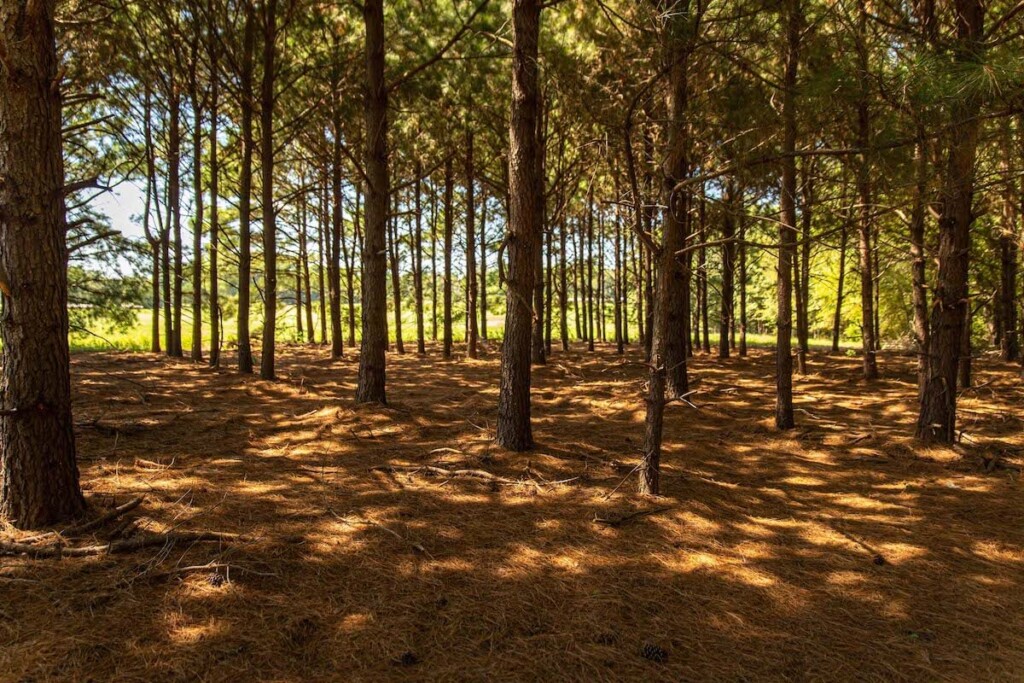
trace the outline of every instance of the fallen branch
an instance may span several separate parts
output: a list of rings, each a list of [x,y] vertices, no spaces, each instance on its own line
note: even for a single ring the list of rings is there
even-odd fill
[[[66,529],[60,532],[60,536],[64,537],[68,537],[88,532],[101,527],[113,520],[116,519],[138,507],[144,500],[144,496],[140,496],[124,504],[89,522]]]
[[[423,473],[423,472],[450,478],[472,478],[503,485],[516,485],[524,483],[520,481],[498,476],[482,470],[468,469],[460,469],[454,470],[429,465],[411,466],[384,465],[370,468],[372,472],[376,471],[389,473],[404,472],[412,474]]]
[[[45,546],[37,546],[25,543],[0,541],[0,555],[25,555],[35,558],[83,557],[99,555],[127,553],[146,548],[182,543],[221,542],[229,543],[244,540],[245,537],[235,534],[215,532],[177,532],[162,534],[150,534],[93,546],[72,547],[59,545]]]

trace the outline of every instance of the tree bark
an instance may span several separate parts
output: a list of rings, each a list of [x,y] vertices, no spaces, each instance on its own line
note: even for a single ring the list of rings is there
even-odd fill
[[[193,115],[193,180],[195,211],[193,226],[192,303],[192,320],[191,361],[198,362],[203,360],[202,339],[202,289],[203,275],[202,242],[204,227],[204,201],[202,175],[202,154],[204,139],[202,127],[203,121],[203,106],[198,73],[200,38],[197,30],[192,51],[193,62],[190,75],[190,85]]]
[[[211,339],[209,361],[210,367],[220,367],[221,325],[221,315],[219,295],[219,241],[220,227],[219,204],[219,175],[220,171],[218,134],[219,128],[219,78],[216,74],[218,59],[216,40],[211,34],[209,50],[211,65],[215,75],[211,77],[210,94],[209,166],[210,172],[210,225],[209,248],[210,288],[209,295]]]
[[[392,217],[388,221],[389,228],[388,232],[389,236],[390,267],[391,273],[393,300],[393,309],[395,328],[395,350],[400,355],[405,353],[402,323],[402,302],[400,268],[400,256],[397,211],[397,198],[395,198],[395,210]]]
[[[71,407],[70,360],[68,342],[66,222],[64,217],[61,101],[55,40],[55,0],[24,3],[6,2],[0,7],[0,45],[5,59],[0,75],[0,173],[0,265],[6,290],[0,326],[2,344],[0,447],[0,515],[19,529],[36,528],[75,518],[86,506],[79,485]]]
[[[172,289],[172,334],[166,349],[170,357],[182,357],[182,334],[183,276],[181,218],[181,122],[181,95],[172,71],[171,80],[171,93],[169,99],[170,118],[168,160],[168,203],[171,220],[173,260]]]
[[[415,169],[416,179],[414,187],[415,214],[414,219],[413,252],[413,261],[414,293],[416,312],[417,344],[417,353],[425,356],[425,328],[423,278],[423,251],[422,228],[422,162],[417,158]]]
[[[913,331],[917,356],[917,371],[918,399],[922,399],[928,375],[928,346],[929,328],[927,294],[925,236],[925,228],[929,175],[928,155],[923,127],[918,129],[919,140],[915,148],[915,184],[912,213],[910,224],[910,249],[913,289]]]
[[[255,13],[252,0],[244,0],[243,50],[240,80],[240,132],[242,155],[239,182],[239,214],[240,232],[239,243],[238,314],[237,328],[239,373],[250,374],[254,371],[250,334],[251,284],[251,217],[254,142],[253,129],[253,64],[255,48]]]
[[[275,354],[277,307],[277,253],[276,212],[274,206],[274,140],[273,135],[275,94],[274,89],[277,31],[277,0],[265,0],[263,25],[264,29],[263,64],[260,101],[262,213],[264,260],[264,320],[261,353],[260,377],[265,380],[275,380]]]
[[[476,359],[478,355],[477,345],[478,341],[477,304],[476,236],[475,213],[475,194],[474,190],[475,180],[474,151],[474,137],[471,129],[467,129],[466,142],[466,253],[467,299],[466,312],[468,325],[467,354],[470,359]]]
[[[793,369],[792,344],[792,287],[793,265],[796,254],[797,219],[796,212],[797,180],[795,151],[797,135],[796,89],[798,73],[800,38],[803,27],[803,15],[800,0],[784,0],[783,9],[786,41],[782,112],[784,131],[783,139],[782,184],[780,195],[781,219],[779,226],[779,254],[777,300],[776,397],[776,427],[783,430],[795,427],[792,381]]]
[[[735,232],[735,220],[736,194],[735,181],[731,179],[726,183],[726,193],[724,202],[722,260],[721,310],[719,336],[719,357],[723,359],[730,357],[730,335],[733,326],[734,304]]]
[[[385,46],[383,0],[365,0],[363,10],[366,33],[365,44],[366,66],[365,117],[365,169],[367,176],[365,218],[362,252],[362,337],[356,402],[386,404],[386,364],[385,356],[388,340],[386,300],[386,227],[390,188],[387,145],[388,123],[387,113],[388,93],[385,78]]]
[[[975,177],[975,163],[980,126],[980,100],[977,94],[969,89],[959,93],[950,108],[949,145],[946,167],[941,181],[938,266],[932,309],[928,351],[929,369],[925,388],[922,394],[917,433],[919,439],[952,444],[956,437],[957,378],[963,330],[967,316],[967,272],[970,229],[974,219],[972,208]],[[955,0],[957,28],[953,49],[955,62],[966,68],[981,60],[983,34],[984,10],[980,0]]]
[[[453,331],[452,308],[453,302],[452,279],[452,249],[454,218],[454,205],[453,198],[454,178],[453,161],[450,154],[445,161],[444,170],[444,220],[443,249],[444,253],[443,295],[443,317],[442,321],[443,337],[443,358],[447,360],[452,358],[453,338]]]
[[[537,130],[539,111],[538,76],[538,48],[542,5],[540,0],[514,0],[512,10],[513,38],[511,115],[509,149],[508,280],[507,284],[505,334],[502,355],[497,428],[497,443],[511,451],[524,451],[534,446],[530,418],[531,352],[531,335],[534,317],[530,299],[536,276],[535,269],[541,229],[538,224],[537,189],[540,185],[539,175]]]

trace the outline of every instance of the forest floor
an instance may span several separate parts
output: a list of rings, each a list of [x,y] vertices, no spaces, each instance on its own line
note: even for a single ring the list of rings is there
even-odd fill
[[[233,543],[175,543],[124,554],[56,559],[0,558],[0,680],[236,681],[791,680],[1020,680],[1024,675],[1024,528],[1020,468],[1024,462],[1024,385],[1016,368],[987,357],[977,362],[977,387],[962,394],[963,444],[955,449],[922,449],[909,438],[916,414],[912,359],[882,354],[882,379],[869,387],[859,379],[859,359],[812,355],[809,374],[796,380],[799,429],[783,435],[773,429],[773,357],[765,351],[724,361],[700,355],[691,365],[699,393],[667,410],[662,498],[642,499],[633,493],[643,417],[641,394],[644,370],[634,349],[624,362],[606,345],[594,353],[558,353],[534,375],[535,452],[510,455],[493,444],[499,369],[495,350],[479,361],[389,356],[389,408],[353,405],[357,361],[329,362],[325,348],[282,349],[279,382],[268,382],[142,353],[84,353],[73,358],[74,402],[83,485],[94,516],[142,495],[142,505],[74,545],[172,529],[242,533]],[[40,537],[2,529],[0,540],[52,544],[57,534]],[[503,482],[440,473],[427,467],[489,471]]]

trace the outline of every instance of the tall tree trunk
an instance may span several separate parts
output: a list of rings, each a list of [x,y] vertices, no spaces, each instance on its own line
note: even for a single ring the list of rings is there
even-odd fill
[[[594,226],[595,218],[593,189],[590,190],[586,238],[587,251],[586,268],[586,298],[588,350],[592,352],[595,348],[595,319],[594,310],[595,306],[594,295]]]
[[[302,280],[305,292],[305,309],[306,325],[309,343],[315,344],[315,331],[313,319],[312,293],[309,260],[309,238],[308,195],[306,191],[300,196],[301,218],[300,253],[300,265]]]
[[[366,33],[366,57],[365,126],[366,149],[364,166],[367,177],[364,237],[362,249],[362,335],[357,402],[386,404],[386,364],[385,356],[388,340],[386,294],[386,227],[390,188],[387,145],[388,123],[387,115],[388,93],[385,77],[385,46],[383,0],[365,0],[363,10]]]
[[[949,145],[946,167],[941,182],[938,267],[931,318],[928,353],[929,369],[917,426],[917,438],[952,444],[956,436],[957,375],[963,330],[967,316],[967,256],[973,219],[974,170],[980,126],[980,98],[974,90],[967,89],[959,92],[950,108]],[[957,28],[953,51],[955,61],[966,69],[982,59],[984,10],[980,0],[955,0]]]
[[[151,314],[151,353],[161,353],[160,333],[161,279],[160,275],[161,259],[161,232],[154,234],[151,230],[151,215],[156,183],[155,156],[152,132],[152,93],[148,84],[144,88],[143,118],[145,151],[146,157],[146,184],[143,223],[144,233],[150,246],[152,259],[151,290],[152,301]]]
[[[240,79],[240,131],[242,154],[239,182],[239,221],[240,225],[238,293],[238,364],[240,373],[249,374],[253,373],[253,359],[250,336],[251,282],[251,220],[254,141],[253,130],[253,64],[255,48],[255,13],[252,0],[244,0],[243,52]]]
[[[452,278],[452,262],[454,211],[453,196],[454,177],[453,162],[450,154],[445,161],[444,170],[444,232],[443,236],[444,244],[443,305],[443,358],[447,360],[452,358],[453,336],[453,318],[452,311],[453,301]]]
[[[878,378],[876,354],[874,299],[874,283],[871,236],[873,231],[871,173],[871,156],[868,151],[871,143],[871,125],[869,105],[869,74],[866,0],[858,0],[857,51],[859,92],[857,106],[857,145],[862,150],[857,167],[857,183],[860,216],[859,223],[859,245],[862,310],[862,346],[864,379],[871,381]]]
[[[739,209],[738,213],[739,227],[739,293],[740,297],[739,306],[739,339],[738,352],[740,357],[746,357],[748,352],[747,343],[747,330],[748,326],[747,311],[747,258],[746,229],[747,219],[744,198],[744,191],[741,187],[739,194]]]
[[[910,224],[910,248],[913,289],[913,331],[917,356],[917,371],[918,399],[922,399],[928,375],[928,346],[929,328],[927,294],[925,236],[929,174],[930,168],[923,127],[918,128],[918,141],[915,147],[915,184],[912,213]]]
[[[622,223],[619,210],[616,208],[616,214],[614,238],[614,307],[613,311],[615,334],[616,350],[620,356],[624,354],[623,317],[622,304],[623,289],[622,256]],[[615,196],[619,196],[618,188]]]
[[[480,335],[483,340],[488,339],[488,325],[487,321],[488,311],[487,270],[487,250],[488,246],[487,235],[487,198],[486,193],[481,197],[480,246],[480,275],[479,294],[480,316]]]
[[[431,313],[432,341],[437,343],[438,339],[438,303],[437,272],[438,268],[437,263],[437,249],[438,237],[437,233],[438,213],[438,199],[435,186],[434,188],[432,184],[431,207],[431,220],[430,224],[431,232],[431,255],[432,271],[431,276],[432,297],[431,302],[432,306]]]
[[[802,183],[800,183],[801,193],[800,218],[801,228],[798,260],[795,264],[795,279],[797,314],[797,334],[798,344],[797,363],[798,373],[802,375],[807,374],[807,358],[809,354],[809,320],[811,231],[813,220],[813,208],[815,200],[815,188],[813,178],[813,170],[806,161],[801,166]]]
[[[545,162],[547,138],[545,129],[546,115],[542,114],[538,119],[538,138],[536,160],[537,166],[536,179],[537,185],[536,189],[537,197],[534,207],[537,214],[535,221],[537,226],[537,243],[535,251],[534,282],[532,290],[533,302],[533,327],[531,341],[531,364],[542,365],[546,363],[546,351],[544,331],[545,320],[544,299],[545,274],[544,269],[544,241],[546,213],[546,166]],[[544,106],[542,101],[540,108],[543,113]]]
[[[689,175],[689,133],[688,124],[689,84],[688,73],[691,41],[697,28],[689,26],[689,0],[661,3],[664,59],[668,69],[669,85],[667,108],[669,117],[666,128],[668,138],[666,159],[663,168],[662,195],[667,207],[664,212],[661,249],[648,387],[646,399],[645,432],[643,454],[639,469],[638,490],[644,494],[658,494],[660,490],[660,462],[666,394],[672,397],[684,396],[688,389],[685,347],[682,337],[684,329],[681,318],[686,312],[680,305],[683,292],[683,275],[678,254],[687,244],[689,193],[676,191],[675,186]]]
[[[350,348],[356,347],[355,278],[355,269],[356,257],[363,245],[362,230],[362,194],[358,184],[355,188],[355,209],[353,219],[353,231],[351,247],[347,246],[343,215],[339,208],[338,219],[336,229],[344,258],[346,267],[346,279],[348,327],[348,344]]]
[[[531,336],[534,312],[529,302],[536,277],[536,264],[541,228],[538,224],[537,190],[540,186],[538,156],[540,151],[537,136],[539,109],[538,78],[538,48],[542,5],[540,0],[513,0],[512,14],[513,34],[511,124],[510,123],[508,246],[509,269],[507,286],[505,331],[502,355],[497,428],[497,443],[511,451],[524,451],[534,446],[530,418],[531,358]]]
[[[999,318],[1002,322],[1003,332],[999,341],[1001,358],[1005,361],[1016,361],[1019,355],[1017,302],[1018,248],[1017,210],[1018,180],[1007,180],[1002,205],[1002,213],[1003,223],[999,233],[1000,275],[998,299]],[[1007,121],[1002,165],[1004,173],[1009,177],[1011,165],[1010,156],[1014,147]]]
[[[168,200],[171,220],[173,259],[172,290],[172,335],[167,351],[170,357],[182,357],[182,344],[183,266],[181,220],[181,126],[180,122],[181,112],[181,97],[178,85],[172,73],[171,95],[169,103],[170,113],[169,147],[168,154]]]
[[[606,332],[606,315],[605,258],[605,215],[602,210],[599,214],[598,249],[598,274],[597,278],[598,286],[598,310],[597,323],[598,337],[600,341],[605,342],[607,337]]]
[[[467,288],[467,297],[466,314],[468,323],[467,356],[472,359],[477,358],[478,331],[477,314],[477,281],[476,258],[475,194],[474,190],[475,180],[474,151],[473,147],[474,139],[472,129],[467,129],[466,144],[466,264]]]
[[[842,328],[842,313],[845,291],[846,256],[849,238],[849,211],[841,218],[840,237],[839,269],[836,295],[836,302],[833,319],[832,340],[831,352],[834,356],[839,354]]]
[[[972,335],[972,324],[973,312],[969,294],[966,308],[964,326],[963,324],[960,347],[960,360],[958,366],[958,386],[962,389],[967,389],[972,387],[972,356],[973,352]]]
[[[567,352],[570,347],[568,320],[568,269],[567,246],[567,219],[563,214],[559,222],[559,324],[561,347],[563,352]]]
[[[573,249],[574,262],[571,264],[573,280],[572,286],[573,294],[573,307],[576,338],[581,340],[583,339],[582,322],[582,316],[580,306],[580,285],[581,279],[579,273],[580,253],[578,235],[578,229],[573,229],[571,233]],[[577,227],[582,224],[578,220]]]
[[[733,327],[734,301],[735,240],[736,200],[735,180],[730,178],[726,185],[726,192],[724,205],[723,228],[721,307],[719,339],[719,357],[724,359],[730,357],[730,341],[729,337]]]
[[[779,229],[780,240],[777,295],[776,406],[776,426],[783,430],[795,427],[792,384],[793,368],[792,341],[793,312],[792,307],[793,264],[796,254],[797,229],[796,200],[798,189],[795,157],[797,132],[796,91],[798,73],[800,38],[803,27],[803,13],[800,0],[784,0],[783,6],[786,44],[782,111],[784,130],[783,142],[782,183],[780,196],[781,218]]]
[[[702,334],[702,349],[705,354],[710,354],[711,350],[710,340],[709,309],[709,272],[706,247],[701,245],[700,252],[701,304]],[[707,217],[707,204],[706,195],[702,192],[699,209],[701,235],[700,240],[702,244],[706,243],[709,232]]]
[[[414,187],[415,207],[413,245],[413,259],[414,293],[416,312],[417,344],[417,353],[425,356],[425,328],[423,278],[423,251],[422,228],[422,162],[417,158],[415,170],[416,178]]]
[[[402,321],[402,302],[400,268],[400,254],[398,228],[398,209],[396,196],[394,215],[388,220],[389,230],[389,237],[390,265],[394,308],[395,338],[395,349],[398,354],[405,354]]]
[[[277,253],[276,212],[274,206],[274,173],[273,113],[275,98],[274,86],[277,31],[276,17],[277,0],[265,0],[263,25],[264,29],[263,68],[261,87],[260,121],[261,133],[261,173],[264,273],[264,322],[262,339],[260,377],[265,380],[275,380],[275,353],[277,310]]]
[[[340,103],[332,100],[332,139],[331,192],[331,256],[328,263],[328,277],[331,336],[331,359],[338,359],[344,357],[344,334],[342,323],[341,298],[341,266],[342,252],[349,248],[343,243],[343,205],[341,127]]]
[[[203,106],[197,69],[200,43],[198,31],[193,42],[192,57],[193,63],[190,76],[190,85],[193,115],[193,174],[194,202],[192,288],[192,325],[191,360],[197,362],[203,359],[202,342],[203,338],[202,321],[202,289],[203,275],[202,242],[204,227],[204,201],[202,175],[202,154],[204,139],[202,127],[203,119]]]
[[[62,122],[54,28],[55,1],[4,3],[0,10],[0,43],[4,56],[0,79],[0,172],[0,270],[4,275],[3,313],[0,322],[2,345],[0,446],[0,515],[19,529],[37,528],[71,519],[82,513],[86,505],[79,486],[71,405],[70,364],[68,340],[67,257],[63,195]]]
[[[318,193],[320,200],[320,208],[318,216],[318,261],[317,270],[318,292],[318,313],[320,332],[320,344],[327,344],[328,339],[327,332],[327,304],[326,299],[327,293],[325,277],[325,269],[327,265],[325,250],[329,234],[328,229],[328,203],[327,198],[329,190],[325,172],[321,171],[321,186]]]
[[[218,131],[219,101],[219,80],[216,75],[211,77],[210,94],[209,166],[210,176],[210,233],[209,238],[210,288],[209,295],[211,340],[209,362],[211,367],[220,367],[221,325],[221,315],[219,295],[219,238],[220,228],[219,205],[219,175],[220,171]],[[211,36],[209,50],[212,70],[216,73],[218,60],[216,39]],[[210,0],[211,8],[214,0]]]

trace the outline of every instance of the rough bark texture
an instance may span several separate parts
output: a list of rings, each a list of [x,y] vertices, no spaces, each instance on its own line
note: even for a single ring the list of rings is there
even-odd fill
[[[63,167],[61,143],[61,99],[57,86],[57,62],[54,33],[55,0],[28,2],[4,2],[0,7],[0,47],[5,58],[0,74],[0,215],[0,268],[11,295],[4,295],[0,332],[2,346],[0,441],[0,515],[18,528],[35,528],[74,518],[86,507],[79,486],[71,408],[67,299],[67,254],[63,198]]]
[[[386,226],[390,185],[388,168],[387,137],[388,128],[387,109],[388,94],[385,79],[385,48],[383,0],[366,0],[363,9],[366,33],[365,54],[366,58],[365,125],[365,169],[367,177],[364,237],[362,249],[362,337],[356,401],[362,403],[386,403],[385,375],[386,351],[388,340],[386,294]]]
[[[263,21],[264,27],[263,65],[260,114],[261,132],[261,148],[262,212],[264,259],[264,318],[261,353],[260,378],[267,380],[275,379],[275,354],[277,307],[277,253],[276,214],[274,204],[274,170],[273,113],[275,97],[274,85],[277,30],[276,25],[276,0],[265,0]]]
[[[332,121],[332,131],[333,135],[332,148],[331,183],[331,249],[327,267],[328,273],[329,305],[331,333],[331,359],[338,359],[344,356],[344,341],[342,325],[341,300],[341,282],[340,275],[341,263],[343,219],[342,206],[343,196],[341,156],[341,126],[339,104],[334,102],[335,110]]]
[[[799,44],[803,21],[800,0],[786,0],[784,4],[785,40],[785,65],[782,113],[784,130],[783,140],[782,185],[780,194],[781,220],[779,226],[780,240],[777,295],[776,402],[776,426],[780,429],[792,429],[795,425],[793,403],[792,377],[793,373],[792,340],[793,313],[792,308],[792,284],[793,264],[796,254],[796,208],[797,180],[795,152],[797,133],[796,92],[799,58]]]
[[[413,245],[414,275],[414,291],[416,314],[417,342],[417,353],[425,356],[425,328],[423,278],[423,252],[422,229],[422,167],[421,162],[417,160],[415,169],[416,181],[414,189],[415,207]]]
[[[497,429],[497,441],[502,447],[519,452],[533,447],[530,413],[531,370],[530,365],[533,312],[530,300],[535,278],[536,253],[539,247],[540,227],[537,223],[538,151],[537,129],[538,109],[538,51],[541,5],[540,0],[514,0],[512,14],[514,36],[509,168],[509,218],[507,251],[509,260],[506,305],[507,309],[501,367]]]
[[[912,294],[914,314],[913,321],[913,331],[918,361],[917,365],[918,397],[922,397],[928,374],[928,345],[929,329],[927,295],[925,237],[926,203],[929,168],[923,130],[919,130],[920,139],[915,149],[916,178],[912,212],[909,229],[913,290]]]
[[[210,284],[209,298],[211,342],[209,362],[212,367],[219,367],[221,339],[220,328],[221,323],[219,291],[219,236],[220,228],[219,205],[219,171],[220,173],[218,142],[219,80],[215,78],[211,81],[210,100],[210,126],[209,137],[210,153],[209,157],[210,179],[210,236],[209,240]],[[210,58],[215,70],[217,63],[216,41],[211,37]]]
[[[253,133],[253,59],[255,47],[255,17],[251,0],[246,0],[244,4],[245,15],[243,33],[243,50],[241,71],[240,106],[240,138],[242,155],[239,182],[239,220],[240,226],[239,249],[238,304],[237,336],[238,340],[238,362],[239,372],[249,374],[253,373],[253,360],[249,325],[251,301],[251,204],[254,144]]]
[[[921,440],[953,443],[956,435],[957,378],[964,324],[967,317],[967,255],[974,216],[972,208],[977,147],[980,125],[980,100],[969,90],[951,105],[948,155],[941,183],[939,231],[938,269],[934,290],[928,350],[928,376],[922,393],[917,435]],[[956,0],[957,32],[954,48],[955,59],[964,67],[974,64],[981,58],[984,10],[979,0]]]
[[[448,359],[452,358],[453,334],[452,306],[453,302],[452,279],[452,248],[454,220],[453,192],[454,180],[452,159],[450,155],[445,161],[444,194],[444,244],[443,305],[443,358]]]
[[[725,198],[723,222],[721,309],[719,337],[719,357],[724,359],[730,357],[730,341],[729,337],[733,327],[734,305],[735,244],[736,195],[734,182],[730,181],[727,185],[727,193]]]
[[[190,84],[193,114],[193,181],[194,203],[192,285],[192,334],[190,356],[192,361],[201,361],[203,357],[202,342],[202,280],[203,270],[202,247],[205,213],[202,176],[203,137],[203,105],[197,69],[200,42],[197,33],[192,52],[193,62],[190,78]]]
[[[178,85],[172,73],[171,80],[171,93],[168,104],[170,117],[168,137],[168,202],[170,215],[173,256],[173,272],[171,280],[172,300],[171,336],[167,346],[167,354],[172,357],[182,357],[182,342],[183,266],[181,222],[181,96]]]
[[[873,213],[871,179],[871,157],[867,150],[871,144],[870,129],[870,113],[868,103],[868,78],[867,14],[864,0],[857,0],[859,9],[857,51],[859,91],[857,110],[857,144],[862,150],[857,168],[857,187],[859,202],[859,265],[861,285],[863,374],[866,380],[877,380],[875,307],[874,302],[874,272],[872,254]]]

